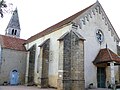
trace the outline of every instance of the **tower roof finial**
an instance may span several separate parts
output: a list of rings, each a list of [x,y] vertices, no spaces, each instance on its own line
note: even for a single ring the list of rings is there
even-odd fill
[[[98,0],[95,1],[98,2]]]

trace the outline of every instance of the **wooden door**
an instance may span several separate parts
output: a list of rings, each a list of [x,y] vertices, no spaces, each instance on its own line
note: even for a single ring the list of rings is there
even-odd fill
[[[105,67],[98,67],[97,70],[97,84],[98,88],[105,88],[106,76]]]
[[[10,75],[10,85],[18,85],[19,77],[18,71],[17,70],[13,70]]]

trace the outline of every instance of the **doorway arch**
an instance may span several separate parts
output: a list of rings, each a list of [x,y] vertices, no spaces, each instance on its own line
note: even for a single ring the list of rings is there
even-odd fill
[[[19,81],[19,74],[17,70],[12,70],[10,73],[10,85],[18,85]]]

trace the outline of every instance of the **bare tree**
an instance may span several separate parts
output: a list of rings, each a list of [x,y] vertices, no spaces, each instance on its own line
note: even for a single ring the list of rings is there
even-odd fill
[[[0,14],[2,18],[3,16],[3,9],[7,7],[7,5],[5,1],[4,0],[0,0]]]

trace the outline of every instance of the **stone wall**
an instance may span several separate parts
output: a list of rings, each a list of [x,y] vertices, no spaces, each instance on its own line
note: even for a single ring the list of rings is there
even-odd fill
[[[36,45],[34,45],[30,48],[29,53],[30,51],[29,55],[30,53],[29,58],[29,68],[28,71],[29,69],[28,74],[28,83],[29,85],[33,85],[34,83],[34,73],[35,61],[35,57]]]
[[[43,44],[45,45],[42,46],[43,50],[42,48],[43,52],[42,50],[43,53],[42,54],[42,66],[41,79],[41,87],[48,87],[49,85],[49,80],[48,76],[49,70],[49,41]]]
[[[83,52],[84,54],[84,48],[83,50],[84,45],[84,41],[83,40],[79,40],[81,39],[76,35],[75,34],[75,33],[71,31],[71,32],[66,35],[63,40],[63,70],[63,76],[61,80],[61,81],[60,83],[60,78],[58,84],[59,84],[58,89],[59,90],[84,90],[84,56]],[[62,64],[61,61],[62,63],[62,61],[61,59],[59,63],[61,63]],[[59,65],[61,66],[62,66],[62,65]],[[58,74],[61,74],[62,75],[61,73]]]
[[[26,57],[27,53],[24,51],[19,51],[8,49],[2,49],[2,61],[1,65],[0,78],[0,85],[4,83],[5,82],[9,83],[10,81],[10,74],[13,70],[17,70],[19,74],[19,82],[20,84],[24,84],[25,82],[24,78],[25,80],[25,75],[26,63]]]
[[[72,86],[72,90],[84,90],[84,51],[83,46],[84,48],[84,44],[83,40],[79,40],[81,39],[79,38],[72,32],[71,33],[71,72]]]
[[[64,38],[64,42],[63,51],[63,90],[70,90],[71,86],[71,40],[70,36],[71,38],[70,34],[71,33],[67,34]]]

